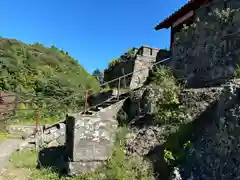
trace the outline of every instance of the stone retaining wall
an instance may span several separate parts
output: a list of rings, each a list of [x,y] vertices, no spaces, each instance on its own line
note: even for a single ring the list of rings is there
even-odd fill
[[[142,46],[138,51],[133,59],[126,60],[119,63],[111,69],[107,71],[106,70],[104,75],[105,81],[109,81],[115,79],[119,77],[133,72],[141,69],[145,69],[121,79],[120,84],[121,88],[128,88],[133,89],[139,87],[145,82],[147,78],[149,73],[149,69],[146,68],[150,67],[155,62],[160,61],[170,56],[169,50],[165,50],[153,48],[146,46]],[[117,81],[110,83],[110,87],[118,87],[118,81]]]
[[[239,149],[240,144],[239,123],[240,123],[239,108],[240,86],[239,82],[233,82],[226,85],[221,94],[215,106],[215,111],[211,111],[212,117],[213,118],[205,119],[205,122],[209,122],[203,128],[199,127],[201,132],[198,137],[193,143],[192,147],[189,151],[190,158],[187,158],[187,162],[183,165],[181,165],[180,171],[183,179],[202,179],[200,180],[219,179],[227,180],[230,179],[235,180],[240,178],[240,174],[239,170],[240,166],[240,147]]]
[[[173,45],[171,50],[172,56],[172,64],[176,76],[185,79],[189,87],[201,87],[206,86],[207,83],[211,82],[208,86],[222,83],[233,76],[238,63],[240,62],[239,56],[240,54],[240,33],[239,29],[240,23],[240,1],[236,0],[215,0],[214,3],[209,6],[198,9],[196,12],[197,19],[195,23],[188,27],[184,27],[182,31],[175,34]]]

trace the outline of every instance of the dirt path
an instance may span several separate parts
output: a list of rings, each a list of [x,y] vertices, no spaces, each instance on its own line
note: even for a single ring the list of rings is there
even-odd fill
[[[0,144],[0,171],[1,173],[4,169],[4,168],[8,166],[9,162],[9,158],[11,154],[12,153],[16,151],[19,147],[25,143],[26,142],[20,139],[7,139],[3,141]]]

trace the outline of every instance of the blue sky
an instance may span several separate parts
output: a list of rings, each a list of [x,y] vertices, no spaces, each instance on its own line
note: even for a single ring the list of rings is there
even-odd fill
[[[170,36],[168,30],[155,31],[154,28],[158,23],[187,2],[184,0],[170,0],[166,1],[160,0],[94,0],[1,0],[0,4],[1,8],[0,25],[0,36],[17,39],[27,43],[38,42],[48,46],[54,45],[63,49],[80,62],[87,71],[91,72],[97,68],[104,69],[110,60],[116,58],[128,49],[132,47],[138,47],[142,45],[147,45],[159,48],[164,48],[169,47]]]

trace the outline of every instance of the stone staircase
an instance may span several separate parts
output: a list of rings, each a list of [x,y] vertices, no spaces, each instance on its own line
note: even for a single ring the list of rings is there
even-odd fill
[[[67,115],[66,120],[60,122],[50,126],[43,129],[43,133],[39,135],[36,141],[37,145],[45,144],[46,148],[41,150],[39,157],[39,166],[41,163],[42,166],[51,164],[55,166],[58,163],[58,168],[63,169],[71,174],[76,174],[93,171],[102,166],[107,160],[111,154],[111,151],[113,146],[118,125],[116,118],[117,113],[122,106],[125,100],[129,95],[130,91],[126,93],[123,93],[118,96],[112,95],[106,100],[99,104],[94,104],[90,107],[89,107],[85,113],[81,112]],[[46,157],[52,156],[47,149],[56,148],[61,146],[65,146],[65,151],[57,156],[54,160]],[[51,159],[51,163],[45,159]],[[57,152],[53,155],[56,156]],[[66,159],[70,159],[67,162]]]
[[[62,170],[66,171],[70,174],[76,174],[94,171],[105,163],[111,154],[111,152],[114,142],[118,124],[116,117],[118,112],[123,105],[124,101],[129,97],[131,92],[137,90],[142,86],[148,75],[149,69],[153,64],[151,63],[144,65],[145,70],[141,64],[142,60],[140,64],[136,64],[138,71],[132,74],[135,77],[139,77],[141,81],[137,86],[136,84],[126,92],[114,94],[113,91],[108,95],[104,92],[100,93],[96,96],[92,97],[91,101],[89,102],[90,106],[84,112],[69,114],[65,117],[67,119],[50,126],[43,126],[41,132],[36,139],[36,146],[44,145],[48,148],[43,148],[39,154],[38,164],[42,166],[57,165]],[[61,153],[59,153],[55,150],[59,148]],[[140,73],[141,70],[145,72]],[[103,98],[98,99],[100,97],[105,97]],[[54,150],[48,150],[50,149],[56,149]]]

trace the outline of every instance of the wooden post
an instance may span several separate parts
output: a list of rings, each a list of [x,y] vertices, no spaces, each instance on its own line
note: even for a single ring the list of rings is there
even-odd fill
[[[40,116],[39,110],[36,110],[36,124],[35,139],[35,148],[38,149],[39,147],[39,135],[38,137],[39,130],[38,132],[39,128],[39,124]]]
[[[84,114],[86,114],[88,103],[87,105],[88,95],[88,89],[85,93],[85,99],[84,110]]]
[[[38,110],[36,110],[36,135],[38,133],[39,125],[40,114]]]
[[[17,110],[18,106],[17,108],[18,104],[18,95],[16,93],[15,100],[14,105],[15,105],[13,113],[15,116],[17,114]]]
[[[124,87],[126,90],[126,82],[125,71],[123,67],[122,69],[122,75],[124,79],[123,82],[124,80]]]

